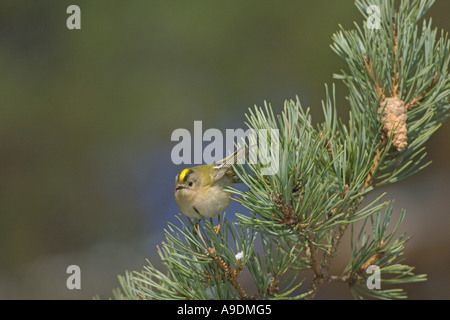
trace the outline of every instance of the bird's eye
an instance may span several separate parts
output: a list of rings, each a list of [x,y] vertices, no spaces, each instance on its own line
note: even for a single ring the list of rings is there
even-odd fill
[[[191,181],[187,184],[191,187],[193,184],[193,182]]]

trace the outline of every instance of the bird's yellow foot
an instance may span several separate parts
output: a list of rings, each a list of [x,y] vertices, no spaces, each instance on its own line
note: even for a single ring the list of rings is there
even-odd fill
[[[199,233],[199,224],[197,221],[197,224],[196,222],[193,230],[193,234],[195,234]]]
[[[216,225],[218,226],[213,227],[215,231],[216,235],[218,235],[220,230],[220,224]]]

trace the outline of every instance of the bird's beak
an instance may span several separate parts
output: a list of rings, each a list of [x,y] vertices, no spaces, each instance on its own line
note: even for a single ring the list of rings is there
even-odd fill
[[[176,189],[176,191],[186,188],[183,186],[178,186]]]

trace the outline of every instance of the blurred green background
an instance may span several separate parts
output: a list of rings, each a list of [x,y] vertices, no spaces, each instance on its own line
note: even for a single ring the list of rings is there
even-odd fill
[[[248,108],[269,101],[277,114],[285,100],[299,96],[303,106],[311,106],[313,115],[318,122],[321,118],[321,101],[324,97],[324,83],[333,83],[332,75],[345,65],[330,49],[331,35],[338,30],[338,24],[351,29],[354,22],[363,20],[351,1],[158,1],[41,1],[1,0],[0,5],[0,299],[90,299],[97,294],[104,299],[112,296],[112,289],[118,286],[117,276],[127,270],[140,270],[147,258],[157,264],[156,247],[163,239],[163,229],[178,211],[173,195],[173,179],[182,167],[173,165],[169,154],[176,143],[170,140],[172,131],[178,128],[193,130],[193,120],[203,120],[203,128],[244,128],[245,114]],[[431,166],[406,181],[375,191],[374,195],[387,191],[387,199],[394,199],[397,214],[402,207],[408,211],[401,229],[414,237],[406,247],[406,263],[416,266],[416,273],[428,273],[429,281],[405,287],[412,299],[450,299],[449,253],[449,144],[450,127],[448,121],[427,144]],[[450,1],[438,1],[426,17],[433,17],[434,26],[450,31]],[[345,285],[333,284],[322,289],[316,298],[351,298]],[[81,290],[68,290],[66,268],[73,263],[81,267]],[[77,4],[81,9],[81,30],[67,30],[67,6]],[[347,118],[344,86],[336,82],[341,116]],[[348,257],[344,253],[333,266],[336,272],[343,268]],[[244,209],[232,204],[227,216]],[[345,238],[341,250],[349,245]]]

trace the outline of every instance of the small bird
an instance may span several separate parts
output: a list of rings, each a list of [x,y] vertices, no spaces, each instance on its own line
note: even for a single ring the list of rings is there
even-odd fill
[[[200,220],[203,218],[218,218],[219,222],[218,226],[214,228],[217,235],[220,229],[220,214],[229,206],[231,199],[231,194],[223,188],[231,186],[236,182],[235,177],[232,167],[243,153],[248,153],[248,148],[240,149],[231,155],[213,164],[206,164],[184,169],[175,177],[175,199],[182,214],[190,218]]]

